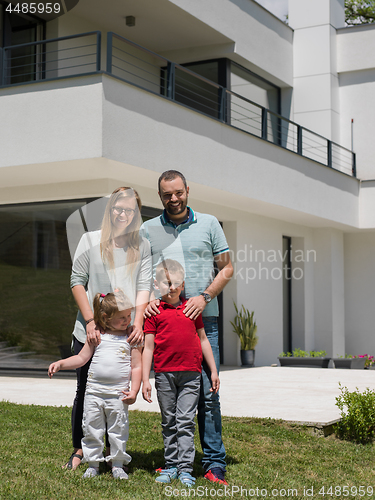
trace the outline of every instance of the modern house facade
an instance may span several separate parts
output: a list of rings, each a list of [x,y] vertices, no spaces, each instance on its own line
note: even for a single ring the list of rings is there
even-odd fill
[[[6,296],[0,324],[4,339],[29,334],[31,347],[45,355],[66,342],[72,330],[74,311],[69,289],[70,258],[64,224],[70,214],[88,202],[107,195],[120,184],[135,187],[143,201],[145,218],[158,214],[161,206],[156,187],[160,172],[174,168],[186,174],[190,187],[189,204],[197,211],[214,214],[223,225],[235,265],[235,276],[222,293],[222,351],[224,365],[239,364],[239,342],[229,323],[234,317],[233,301],[255,311],[259,335],[256,365],[276,363],[278,353],[296,348],[326,350],[329,355],[375,353],[372,336],[375,319],[375,179],[373,125],[375,66],[372,56],[375,40],[375,26],[344,27],[344,0],[289,0],[289,26],[252,0],[81,0],[64,15],[13,11],[18,2],[0,1],[0,264],[2,271],[2,293]],[[11,317],[5,313],[19,299],[22,313]]]

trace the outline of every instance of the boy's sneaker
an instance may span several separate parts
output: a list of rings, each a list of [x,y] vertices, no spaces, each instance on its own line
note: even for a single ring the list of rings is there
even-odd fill
[[[99,473],[99,468],[97,467],[88,467],[88,468],[83,475],[83,478],[92,478],[98,475]]]
[[[118,479],[128,479],[128,476],[122,467],[112,467],[112,472],[113,478]]]
[[[178,476],[178,478],[182,484],[190,488],[195,484],[195,478],[190,475],[192,474],[185,472],[181,472]]]
[[[177,470],[177,468],[172,467],[174,468],[162,469],[157,469],[156,472],[159,472],[160,475],[155,479],[156,482],[165,483],[170,483],[172,479],[177,479],[178,475]]]
[[[212,482],[221,484],[228,485],[228,484],[225,479],[225,472],[222,468],[218,467],[213,467],[206,473],[204,477],[207,479]]]

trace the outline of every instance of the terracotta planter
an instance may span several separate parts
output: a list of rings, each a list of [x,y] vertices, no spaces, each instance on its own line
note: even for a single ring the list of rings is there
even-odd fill
[[[334,367],[336,368],[345,369],[364,369],[365,365],[366,358],[332,358],[334,363]]]
[[[278,357],[281,366],[302,367],[311,367],[324,368],[328,368],[328,364],[331,358],[327,357]]]

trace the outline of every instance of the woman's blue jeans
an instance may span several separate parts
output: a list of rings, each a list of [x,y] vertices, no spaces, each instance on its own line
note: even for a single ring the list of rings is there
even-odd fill
[[[211,386],[210,371],[204,361],[203,363],[201,391],[198,406],[198,422],[200,439],[203,452],[202,464],[205,472],[214,467],[219,467],[226,471],[226,454],[224,445],[222,441],[222,433],[221,414],[219,394],[215,394],[210,391]],[[219,373],[220,361],[218,331],[217,317],[203,317],[204,328],[212,349],[217,369]]]

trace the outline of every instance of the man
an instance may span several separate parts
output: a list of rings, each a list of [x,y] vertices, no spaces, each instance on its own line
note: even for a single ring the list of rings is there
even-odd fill
[[[185,269],[185,295],[188,300],[182,313],[193,320],[202,314],[205,331],[211,345],[218,372],[220,363],[217,318],[219,314],[216,297],[223,289],[233,275],[233,269],[230,259],[228,245],[222,229],[216,218],[207,214],[196,213],[187,205],[189,189],[182,173],[170,169],[160,176],[158,184],[160,198],[164,207],[163,214],[144,223],[141,229],[145,237],[150,241],[154,267],[168,258],[179,261]],[[226,485],[225,476],[226,469],[225,450],[221,435],[221,416],[219,396],[210,391],[211,386],[209,368],[203,364],[201,393],[198,408],[198,421],[201,444],[204,455],[202,461],[206,479]],[[149,316],[159,314],[159,299],[150,302],[145,314]],[[219,270],[218,275],[214,275],[214,262]]]

